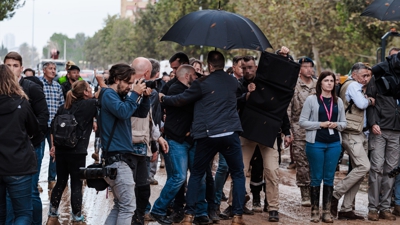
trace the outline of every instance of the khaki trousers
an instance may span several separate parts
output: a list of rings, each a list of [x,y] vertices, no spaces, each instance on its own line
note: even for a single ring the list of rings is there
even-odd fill
[[[334,198],[340,199],[344,195],[343,203],[340,211],[345,212],[352,211],[353,203],[356,195],[359,190],[360,185],[370,168],[370,163],[367,154],[367,141],[366,136],[362,133],[358,134],[354,134],[342,133],[342,145],[347,152],[351,160],[353,168],[351,172],[342,180],[336,185],[333,194]]]
[[[259,146],[261,154],[263,158],[264,170],[264,176],[266,184],[266,192],[268,204],[268,211],[279,211],[279,154],[277,150],[276,141],[273,148],[268,147],[257,143],[246,138],[240,137],[243,155],[244,173],[246,174],[249,169],[251,160],[257,145]],[[231,205],[232,199],[232,185],[231,190],[229,194],[228,204]]]

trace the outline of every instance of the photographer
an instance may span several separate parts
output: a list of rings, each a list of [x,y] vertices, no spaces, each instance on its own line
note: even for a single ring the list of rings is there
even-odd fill
[[[133,113],[139,113],[141,109],[141,105],[137,103],[140,95],[142,95],[146,88],[145,83],[142,83],[143,79],[137,80],[135,76],[135,70],[126,64],[116,64],[110,70],[110,75],[108,80],[110,87],[102,90],[100,120],[101,126],[101,140],[104,146],[109,145],[108,151],[105,157],[106,164],[112,168],[117,168],[117,175],[115,180],[108,178],[104,178],[111,187],[114,197],[114,206],[104,224],[110,224],[131,225],[132,217],[136,208],[135,193],[134,189],[135,185],[134,177],[137,171],[134,166],[137,164],[138,156],[132,154],[133,152],[131,122],[131,117]],[[112,138],[110,138],[113,126],[115,130]],[[142,103],[149,100],[145,98]]]

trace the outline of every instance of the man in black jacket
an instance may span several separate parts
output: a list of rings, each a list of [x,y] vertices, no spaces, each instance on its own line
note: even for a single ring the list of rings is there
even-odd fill
[[[37,84],[22,77],[21,74],[23,70],[22,63],[22,59],[21,55],[16,52],[9,52],[4,59],[4,63],[12,70],[14,74],[17,78],[22,88],[29,98],[29,102],[38,121],[40,126],[40,132],[32,137],[31,141],[35,149],[36,154],[37,158],[37,166],[38,172],[32,176],[32,194],[33,216],[33,224],[42,224],[42,204],[38,188],[38,184],[41,165],[44,152],[42,150],[45,143],[44,141],[45,137],[44,135],[47,130],[47,124],[49,117],[49,113],[44,93],[42,88]],[[14,217],[13,214],[7,214],[7,221],[12,221]],[[11,204],[7,205],[7,209],[13,206]]]
[[[245,224],[242,218],[245,192],[245,179],[243,171],[243,161],[239,137],[238,133],[242,131],[238,113],[236,107],[236,102],[237,80],[222,70],[225,65],[225,58],[220,52],[212,51],[208,55],[208,67],[211,74],[194,81],[190,88],[178,95],[172,96],[165,96],[160,93],[160,101],[166,105],[178,107],[194,103],[194,118],[191,131],[191,135],[197,142],[193,167],[189,181],[186,197],[185,216],[181,224],[186,225],[191,225],[193,221],[196,212],[195,208],[201,182],[208,167],[210,162],[214,157],[217,152],[221,152],[225,158],[230,169],[232,179],[234,183],[233,192],[233,212],[234,216],[232,224]]]
[[[66,95],[69,90],[71,89],[72,85],[75,81],[79,80],[80,74],[79,75],[80,69],[79,67],[75,65],[71,65],[68,70],[68,72],[66,76],[67,77],[67,81],[61,84],[62,89],[63,91],[64,99],[66,99]]]
[[[23,78],[31,81],[35,83],[40,85],[43,89],[43,84],[38,77],[35,76],[35,71],[30,68],[28,68],[23,71],[23,72],[25,76],[25,77]]]
[[[195,149],[196,144],[191,136],[190,138],[190,127],[193,121],[193,111],[194,103],[182,107],[166,106],[166,119],[164,127],[164,133],[170,147],[169,152],[165,155],[165,159],[169,159],[166,165],[168,173],[168,178],[159,198],[155,202],[151,213],[152,217],[162,224],[172,224],[172,222],[181,222],[172,217],[172,221],[166,217],[167,212],[167,208],[186,181],[187,172],[188,168],[192,171]],[[194,68],[189,65],[183,65],[178,68],[176,75],[177,81],[171,85],[168,91],[168,95],[176,95],[184,92],[192,83],[197,77]],[[195,221],[208,224],[209,220],[207,216],[207,204],[204,199],[205,185],[199,185],[203,196],[200,195],[196,207],[196,216]],[[176,208],[173,210],[180,210]]]
[[[370,132],[368,140],[369,144],[370,158],[371,165],[369,173],[369,181],[368,198],[369,202],[368,207],[368,219],[374,221],[381,219],[396,220],[396,216],[391,213],[391,201],[392,191],[395,181],[395,179],[387,177],[389,172],[398,166],[400,155],[399,149],[400,147],[400,113],[399,115],[400,108],[397,103],[397,100],[389,96],[384,96],[377,91],[374,77],[372,77],[367,87],[366,94],[370,97],[375,98],[375,106],[371,106],[367,108],[367,124],[370,129]]]

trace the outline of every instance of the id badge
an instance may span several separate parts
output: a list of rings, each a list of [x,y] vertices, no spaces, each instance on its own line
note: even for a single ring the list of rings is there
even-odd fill
[[[334,130],[329,128],[328,131],[329,129],[329,134],[332,135],[334,135]]]

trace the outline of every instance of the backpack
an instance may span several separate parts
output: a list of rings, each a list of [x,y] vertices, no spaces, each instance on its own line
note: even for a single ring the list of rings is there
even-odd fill
[[[74,148],[80,139],[77,134],[78,128],[78,123],[75,118],[74,114],[79,107],[79,105],[76,110],[71,114],[69,110],[65,113],[58,115],[54,118],[53,127],[52,126],[53,141],[55,146],[63,146],[67,147]]]

